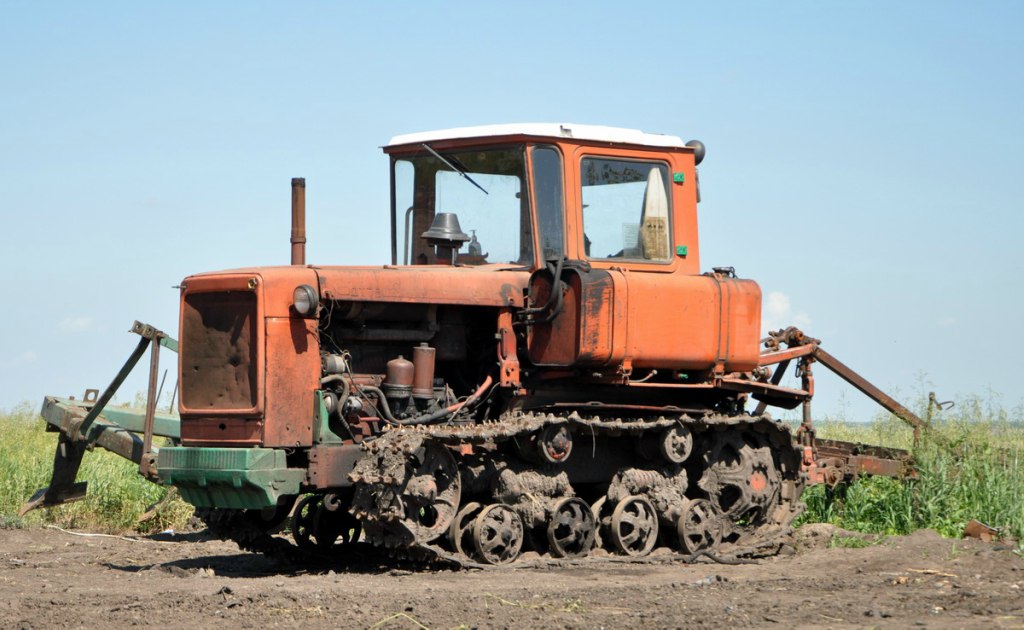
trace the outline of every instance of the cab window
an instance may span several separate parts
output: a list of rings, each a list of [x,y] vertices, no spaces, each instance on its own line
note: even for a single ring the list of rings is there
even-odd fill
[[[397,258],[404,264],[435,264],[439,262],[432,247],[423,236],[439,213],[452,213],[467,240],[457,250],[457,263],[470,265],[496,263],[533,264],[533,235],[530,209],[525,185],[525,162],[524,147],[436,151],[425,147],[415,155],[396,158],[393,164],[395,203],[396,248],[401,253]]]
[[[623,259],[662,262],[671,260],[670,198],[668,186],[668,167],[665,163],[588,157],[581,162],[581,194],[583,213],[584,249],[586,257],[594,259]]]

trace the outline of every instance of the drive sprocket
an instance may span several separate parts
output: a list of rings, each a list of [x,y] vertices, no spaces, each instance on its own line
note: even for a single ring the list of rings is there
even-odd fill
[[[356,518],[374,526],[364,528],[366,535],[373,542],[391,547],[430,543],[446,533],[456,515],[461,495],[461,480],[456,462],[450,451],[440,443],[418,435],[401,435],[392,440],[385,434],[368,447],[371,456],[361,459],[350,476],[357,485],[351,511]]]
[[[725,429],[716,431],[710,437],[710,447],[704,451],[705,467],[698,484],[727,523],[749,530],[766,523],[779,503],[782,483],[767,437],[757,432],[748,430]]]

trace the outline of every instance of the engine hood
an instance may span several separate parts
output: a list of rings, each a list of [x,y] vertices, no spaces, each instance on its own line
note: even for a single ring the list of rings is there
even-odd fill
[[[323,299],[407,303],[423,303],[522,307],[524,300],[524,291],[528,286],[530,271],[520,267],[504,265],[488,265],[476,267],[426,266],[338,267],[314,267],[318,277],[321,295]]]

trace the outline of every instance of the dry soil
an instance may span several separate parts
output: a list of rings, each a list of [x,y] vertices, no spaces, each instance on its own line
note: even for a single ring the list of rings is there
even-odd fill
[[[972,540],[949,540],[929,531],[882,540],[861,549],[829,546],[835,528],[818,525],[801,529],[795,553],[744,565],[724,565],[703,561],[689,566],[660,556],[647,563],[628,563],[605,557],[565,566],[537,566],[539,562],[487,571],[419,569],[391,561],[380,564],[363,560],[351,566],[300,568],[241,551],[229,542],[204,540],[197,534],[134,539],[76,535],[52,529],[0,529],[0,628],[18,628],[159,626],[173,628],[283,628],[624,627],[1024,627],[1024,562],[1011,548]]]

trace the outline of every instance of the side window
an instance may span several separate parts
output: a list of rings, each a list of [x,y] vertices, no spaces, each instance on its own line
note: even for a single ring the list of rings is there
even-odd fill
[[[583,158],[581,167],[584,243],[585,254],[589,258],[619,258],[662,262],[670,260],[671,241],[668,177],[668,168],[664,163],[596,158]]]
[[[562,161],[559,152],[551,147],[541,146],[533,149],[531,153],[533,172],[533,189],[538,220],[539,240],[543,259],[548,260],[562,257],[564,252],[564,241],[563,218],[564,211]]]

